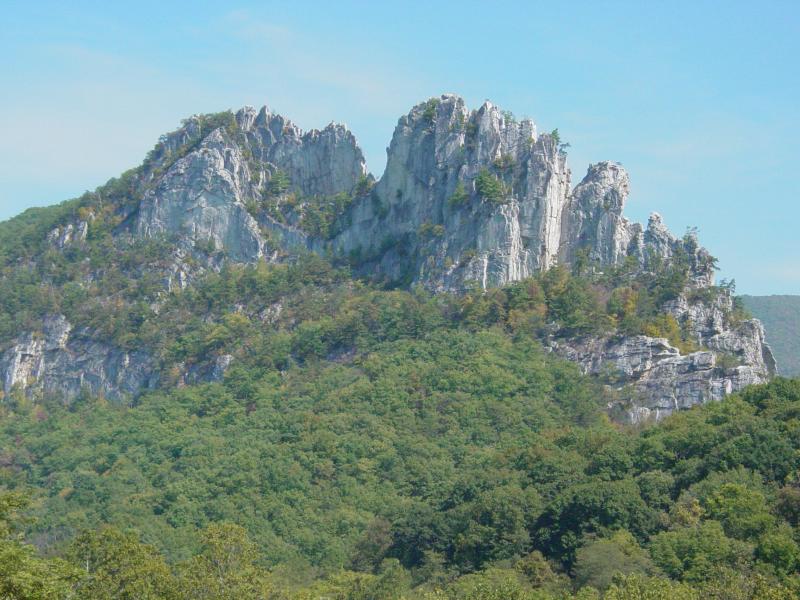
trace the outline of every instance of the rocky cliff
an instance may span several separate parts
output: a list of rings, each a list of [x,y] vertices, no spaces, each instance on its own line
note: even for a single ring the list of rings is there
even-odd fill
[[[629,176],[621,165],[605,161],[591,166],[582,181],[572,190],[566,154],[556,132],[539,135],[532,121],[518,121],[489,102],[470,112],[460,97],[447,95],[420,104],[399,121],[390,146],[386,170],[369,197],[360,198],[351,208],[348,227],[332,241],[333,254],[355,254],[364,272],[382,272],[387,279],[423,284],[433,290],[461,290],[470,282],[477,282],[484,288],[503,285],[560,263],[572,264],[579,254],[600,265],[617,265],[630,256],[643,269],[655,260],[668,260],[685,241],[672,236],[655,213],[646,229],[621,215],[629,190]],[[706,251],[695,244],[691,251],[693,274],[699,284],[711,285],[713,275]]]
[[[701,349],[683,353],[666,339],[642,335],[626,336],[613,335],[569,340],[550,340],[549,345],[552,350],[579,364],[582,371],[602,377],[610,385],[625,392],[626,400],[611,408],[621,410],[627,420],[636,423],[664,417],[678,410],[721,398],[748,385],[764,382],[776,374],[776,365],[760,322],[754,319],[734,322],[731,317],[733,313],[732,298],[729,292],[721,291],[710,299],[689,301],[692,292],[681,295],[677,300],[669,302],[666,310],[694,335],[694,346]]]
[[[488,102],[475,111],[469,111],[461,98],[449,95],[420,104],[399,121],[388,151],[386,170],[371,195],[352,206],[349,227],[332,242],[335,254],[357,254],[365,270],[378,269],[387,279],[421,283],[432,289],[460,289],[467,281],[478,281],[483,288],[517,280],[554,264],[561,241],[561,215],[569,194],[570,176],[565,157],[553,135],[538,135],[532,121],[517,121]]]
[[[67,402],[83,393],[103,396],[116,401],[130,400],[145,389],[154,387],[158,380],[154,361],[146,351],[125,351],[99,339],[94,332],[86,329],[76,329],[61,315],[45,318],[41,331],[25,334],[0,356],[0,367],[4,392],[10,394],[27,392],[28,395],[41,398],[45,394]]]
[[[633,421],[719,398],[748,384],[763,381],[774,373],[774,362],[758,322],[733,320],[730,294],[713,286],[714,261],[693,235],[674,237],[655,213],[645,228],[622,215],[630,184],[622,165],[605,161],[590,166],[584,178],[572,189],[566,152],[556,132],[540,134],[531,120],[520,121],[488,102],[471,111],[458,96],[444,95],[419,104],[399,120],[389,147],[385,172],[377,182],[367,174],[364,159],[353,135],[341,124],[306,132],[265,108],[189,118],[179,130],[165,136],[127,184],[124,203],[106,192],[104,210],[115,215],[114,244],[130,244],[140,240],[168,240],[171,255],[164,270],[164,293],[188,287],[197,276],[226,264],[282,261],[310,250],[350,264],[357,274],[394,285],[421,285],[435,292],[502,286],[559,265],[585,265],[593,271],[625,267],[634,272],[650,272],[669,262],[684,261],[689,275],[684,291],[662,308],[690,333],[698,351],[683,353],[660,337],[614,335],[587,339],[549,340],[551,348],[578,362],[586,372],[609,375],[609,384],[635,392],[627,411]],[[16,390],[74,397],[83,389],[115,398],[131,396],[159,381],[158,365],[144,349],[133,353],[122,351],[83,328],[74,329],[63,316],[49,316],[39,331],[26,333],[9,342],[0,364],[6,394]],[[59,224],[47,235],[50,246],[63,253],[76,244],[85,244],[93,211],[87,217]],[[185,380],[220,378],[231,360],[183,374]]]
[[[145,237],[169,235],[185,248],[219,251],[234,262],[252,262],[264,258],[273,248],[269,247],[270,231],[285,248],[309,245],[308,237],[295,227],[275,220],[268,211],[263,211],[264,198],[276,176],[285,177],[286,189],[276,189],[270,202],[277,203],[283,192],[290,191],[303,197],[331,196],[340,193],[352,193],[360,177],[366,176],[364,159],[354,137],[344,126],[332,124],[321,131],[315,130],[305,133],[280,115],[273,114],[265,107],[258,112],[248,107],[237,112],[233,121],[212,131],[190,152],[173,163],[143,197],[131,225],[134,236]],[[181,130],[163,140],[164,152],[167,156],[178,153],[182,147],[178,140],[195,137],[201,119],[195,117],[187,122]]]

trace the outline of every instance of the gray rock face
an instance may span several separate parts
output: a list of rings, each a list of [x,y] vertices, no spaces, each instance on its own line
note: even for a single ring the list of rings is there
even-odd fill
[[[245,107],[236,114],[236,120],[245,137],[245,145],[258,164],[280,169],[288,174],[293,188],[305,196],[331,196],[341,192],[351,193],[359,178],[367,174],[363,155],[353,135],[344,125],[332,123],[322,130],[312,130],[305,133],[290,121],[264,107],[258,113],[251,107]]]
[[[183,386],[207,382],[221,381],[234,360],[233,356],[228,354],[224,354],[213,358],[210,362],[198,365],[194,365],[188,366],[184,364],[179,365],[180,375],[179,385]]]
[[[87,330],[75,331],[62,315],[45,318],[42,331],[21,336],[13,346],[4,352],[0,358],[0,371],[3,377],[2,385],[6,396],[17,390],[36,395],[46,395],[67,400],[75,398],[83,391],[118,401],[133,397],[144,389],[153,387],[157,382],[151,357],[144,351],[127,352],[99,340]]]
[[[62,226],[57,227],[48,233],[48,240],[55,249],[62,251],[74,244],[79,244],[85,241],[88,235],[89,225],[88,221],[80,221],[77,223],[68,223]]]
[[[621,165],[605,161],[591,166],[583,180],[570,191],[570,170],[557,138],[550,134],[538,135],[532,121],[517,121],[488,102],[476,111],[469,111],[460,97],[445,95],[419,105],[399,121],[390,146],[386,170],[370,197],[359,200],[348,215],[351,224],[331,244],[334,254],[358,257],[365,272],[382,274],[388,280],[422,284],[433,290],[462,290],[474,282],[484,288],[506,284],[561,263],[572,263],[581,254],[599,265],[618,265],[630,257],[642,268],[651,267],[653,261],[671,260],[677,252],[686,252],[692,267],[692,276],[698,285],[710,285],[714,278],[708,254],[691,235],[679,240],[666,229],[659,215],[653,213],[646,229],[622,216],[629,189],[629,176]],[[482,192],[482,182],[487,176],[496,181],[499,192],[493,198]]]
[[[488,102],[471,112],[460,97],[447,95],[421,103],[399,121],[388,151],[387,169],[370,195],[357,199],[343,219],[347,224],[333,240],[316,239],[262,210],[269,182],[279,170],[289,177],[291,193],[304,197],[325,197],[352,192],[366,171],[362,152],[345,126],[332,124],[322,130],[304,133],[288,120],[267,110],[243,109],[236,114],[234,127],[220,127],[202,138],[193,150],[168,167],[145,193],[133,220],[132,233],[140,237],[171,236],[181,249],[217,252],[238,263],[271,258],[276,246],[290,253],[301,247],[354,259],[362,271],[392,281],[423,285],[433,290],[462,290],[474,283],[485,288],[521,279],[560,262],[572,263],[580,253],[600,265],[616,265],[631,257],[644,268],[652,259],[669,260],[681,248],[691,256],[698,285],[709,284],[713,273],[703,261],[709,255],[692,239],[675,239],[655,213],[645,229],[622,215],[629,188],[629,176],[619,164],[604,162],[592,165],[583,181],[570,192],[570,171],[556,137],[538,133],[530,120],[517,121]],[[165,158],[198,135],[200,120],[190,118],[181,130],[161,139]]]
[[[565,208],[562,224],[563,243],[560,249],[560,257],[564,262],[572,263],[581,251],[586,252],[588,259],[604,264],[619,264],[631,253],[638,254],[638,246],[642,240],[643,231],[639,224],[633,224],[621,215],[629,192],[629,178],[627,173],[619,164],[604,162],[590,166],[586,176],[574,189]]]
[[[352,224],[333,241],[333,253],[360,256],[369,271],[379,270],[387,279],[421,283],[434,290],[462,289],[467,281],[476,281],[483,287],[505,284],[555,264],[561,237],[560,214],[568,198],[570,177],[565,155],[559,150],[557,141],[548,135],[538,136],[532,121],[517,122],[488,102],[476,111],[469,112],[460,97],[446,95],[419,105],[398,122],[388,153],[387,168],[370,197],[357,202],[349,216]],[[481,179],[495,181],[498,192],[493,198],[481,190]]]
[[[697,291],[690,291],[667,305],[665,309],[693,333],[698,344],[741,364],[753,367],[764,379],[774,376],[777,371],[775,359],[768,344],[762,324],[756,319],[745,320],[739,323],[732,323],[729,316],[733,310],[733,299],[729,290],[722,290],[710,299],[690,301],[689,297]]]
[[[181,245],[204,246],[211,245],[215,251],[223,250],[229,258],[237,262],[249,262],[263,257],[265,241],[254,218],[248,213],[245,202],[256,195],[250,180],[250,175],[239,148],[219,129],[204,140],[199,149],[180,159],[169,170],[156,187],[147,193],[141,203],[134,228],[135,234],[142,237],[175,236]]]
[[[304,234],[263,214],[256,218],[269,180],[279,169],[288,175],[293,190],[302,195],[329,195],[352,191],[359,179],[366,174],[363,156],[351,133],[344,126],[332,124],[321,131],[302,132],[289,121],[266,110],[244,108],[235,115],[235,125],[206,131],[201,117],[188,118],[181,129],[161,138],[158,150],[149,158],[151,169],[140,176],[138,183],[145,191],[137,207],[124,215],[125,220],[117,235],[123,238],[168,238],[174,242],[172,261],[164,282],[165,291],[183,289],[206,270],[219,268],[225,259],[241,263],[275,259],[275,249],[268,246],[270,239],[276,239],[286,248],[309,245]],[[88,330],[75,330],[62,316],[46,318],[42,330],[22,335],[0,358],[0,374],[6,394],[19,390],[33,396],[45,394],[70,400],[84,391],[121,401],[159,383],[158,365],[145,351],[127,352],[104,341]],[[49,245],[61,251],[86,239],[89,223],[82,221],[57,227],[48,234]],[[187,384],[220,379],[230,365],[231,357],[219,357],[213,365],[191,366],[180,377]]]
[[[634,423],[660,419],[678,410],[720,399],[751,384],[764,383],[774,374],[760,364],[744,364],[736,366],[725,366],[718,364],[718,355],[711,351],[700,351],[683,355],[665,339],[645,336],[635,336],[621,339],[591,338],[587,340],[552,342],[551,348],[563,356],[578,363],[584,373],[602,376],[620,390],[631,389],[629,401],[621,406],[628,420]],[[756,335],[752,339],[745,336],[739,338],[740,344],[749,341],[749,348],[763,350],[763,340]]]
[[[268,256],[268,237],[275,236],[285,247],[304,246],[309,243],[302,233],[263,214],[256,218],[264,202],[264,191],[271,177],[280,170],[288,176],[293,190],[305,196],[323,196],[352,191],[359,179],[366,174],[363,156],[352,135],[344,126],[331,124],[323,130],[304,133],[289,121],[264,109],[259,112],[245,107],[236,114],[234,132],[221,126],[203,138],[195,149],[176,161],[142,198],[131,232],[138,237],[166,236],[175,239],[177,247],[222,253],[229,260],[242,263],[255,262]],[[196,135],[198,119],[190,119],[181,131],[163,139],[164,153],[176,152],[182,143]]]
[[[754,319],[732,324],[730,320],[732,301],[730,293],[723,291],[709,300],[690,302],[685,294],[669,304],[666,310],[696,335],[696,344],[706,349],[683,355],[665,339],[642,336],[615,338],[606,337],[564,341],[552,339],[550,346],[552,350],[579,364],[583,372],[601,376],[618,389],[633,388],[632,401],[623,407],[629,420],[634,423],[653,419],[657,420],[677,410],[720,399],[749,385],[767,382],[776,372],[776,365],[760,322]]]
[[[695,234],[691,232],[683,238],[677,238],[667,228],[658,212],[651,214],[646,229],[638,223],[632,223],[622,214],[629,191],[629,177],[623,167],[616,163],[602,162],[590,166],[586,176],[574,189],[562,214],[562,243],[560,251],[560,261],[571,265],[582,252],[586,259],[601,265],[618,265],[631,258],[636,264],[645,269],[654,268],[654,262],[670,261],[679,252],[685,254],[691,268],[690,272],[693,283],[696,287],[707,287],[713,284],[713,267],[709,253],[699,245]]]

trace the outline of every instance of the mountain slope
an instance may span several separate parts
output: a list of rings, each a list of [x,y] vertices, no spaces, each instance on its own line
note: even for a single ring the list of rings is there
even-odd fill
[[[775,355],[780,373],[787,376],[795,376],[800,375],[800,296],[783,295],[763,296],[755,296],[743,295],[742,300],[746,308],[764,324],[768,341]]]
[[[621,165],[600,162],[570,191],[566,155],[556,132],[542,134],[488,103],[471,112],[458,97],[447,95],[421,103],[399,120],[382,178],[369,176],[354,137],[340,124],[307,133],[265,108],[192,117],[161,140],[141,165],[80,198],[0,224],[0,487],[0,592],[10,597],[151,598],[513,598],[537,600],[638,597],[715,598],[734,590],[745,598],[793,598],[800,589],[798,382],[774,377],[774,363],[761,326],[733,301],[731,285],[713,285],[715,260],[692,233],[676,238],[654,214],[645,228],[622,217],[629,179]]]
[[[312,589],[352,595],[394,572],[394,585],[369,597],[423,597],[434,588],[449,588],[448,597],[491,598],[501,582],[520,588],[515,598],[567,598],[573,586],[609,587],[614,571],[657,579],[662,586],[683,582],[691,589],[793,588],[777,598],[790,598],[799,589],[796,496],[792,475],[799,467],[797,440],[798,382],[780,380],[678,415],[642,432],[614,427],[603,416],[603,395],[594,382],[525,339],[516,341],[498,329],[460,330],[436,324],[435,310],[416,325],[396,312],[402,300],[417,308],[407,293],[389,293],[382,318],[386,337],[361,359],[348,365],[333,357],[277,370],[249,367],[232,372],[223,382],[146,395],[134,408],[84,398],[67,407],[60,404],[5,404],[0,435],[3,485],[34,494],[36,502],[27,538],[49,554],[65,555],[81,566],[74,580],[90,589],[101,582],[130,591],[149,584],[147,565],[158,565],[168,589],[179,586],[182,571],[210,550],[207,536],[218,535],[221,522],[239,524],[218,542],[235,553],[255,542],[244,564],[232,559],[227,577],[257,560],[258,572],[279,597],[307,598]],[[156,546],[123,578],[117,560],[134,555],[140,540]],[[84,557],[107,556],[86,571]],[[201,581],[194,572],[183,585]],[[109,597],[84,591],[82,598]],[[181,591],[176,598],[197,596]],[[478,586],[471,596],[463,588]]]
[[[421,287],[436,293],[485,290],[533,277],[556,266],[570,270],[596,289],[585,293],[612,317],[590,332],[540,328],[537,334],[551,349],[579,362],[584,371],[604,377],[609,386],[632,388],[627,419],[656,419],[677,409],[717,399],[749,384],[768,380],[775,368],[759,322],[743,320],[734,308],[730,290],[713,285],[714,259],[691,234],[677,239],[654,214],[645,228],[622,217],[629,179],[621,165],[598,162],[574,190],[569,190],[567,158],[556,132],[540,135],[531,121],[518,121],[489,103],[471,112],[457,96],[446,95],[419,104],[399,121],[390,147],[386,171],[377,183],[368,173],[354,137],[341,124],[305,133],[282,116],[253,108],[188,118],[180,129],[163,137],[140,166],[81,198],[49,210],[33,211],[0,226],[0,309],[0,370],[5,395],[20,391],[33,398],[56,394],[68,402],[85,391],[119,401],[130,401],[143,391],[169,383],[168,371],[178,369],[181,378],[217,380],[231,364],[227,360],[198,371],[166,361],[159,341],[136,333],[154,328],[169,298],[231,264],[287,263],[309,252],[350,268],[358,278],[389,287]]]

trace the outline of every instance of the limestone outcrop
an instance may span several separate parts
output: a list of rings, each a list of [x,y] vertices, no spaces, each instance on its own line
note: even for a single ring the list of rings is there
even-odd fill
[[[68,401],[84,393],[103,396],[111,400],[120,401],[133,398],[144,390],[155,386],[158,380],[152,359],[145,350],[131,352],[123,350],[101,340],[88,329],[74,330],[71,324],[61,315],[46,317],[41,331],[23,335],[0,356],[0,371],[4,393],[8,395],[17,392],[40,397],[46,395]]]
[[[518,121],[489,102],[470,112],[461,98],[449,94],[420,104],[399,121],[389,148],[386,169],[371,195],[355,204],[349,216],[350,226],[333,241],[333,254],[356,255],[361,259],[363,269],[382,273],[386,279],[422,284],[433,290],[458,290],[471,280],[484,287],[501,285],[525,277],[555,264],[561,239],[561,213],[569,195],[570,173],[556,137],[548,134],[538,135],[534,124],[528,120]]]
[[[550,347],[564,357],[576,362],[584,373],[596,375],[622,392],[623,400],[609,408],[621,410],[629,422],[638,423],[653,419],[658,420],[678,410],[716,400],[752,384],[764,383],[775,374],[774,366],[770,367],[771,353],[765,351],[763,331],[758,325],[749,322],[740,330],[729,335],[738,351],[736,355],[706,350],[683,354],[665,339],[642,336],[607,338],[591,338],[582,340],[552,341]],[[764,356],[753,363],[746,362],[752,353]]]
[[[264,107],[259,112],[247,107],[238,111],[229,126],[218,127],[202,138],[194,149],[174,162],[144,195],[136,213],[131,230],[134,236],[145,237],[170,236],[180,247],[198,250],[207,255],[218,252],[234,262],[254,262],[267,256],[272,249],[268,245],[269,237],[276,237],[279,243],[289,247],[308,245],[305,235],[290,226],[277,222],[267,214],[259,214],[269,182],[278,172],[286,177],[293,191],[310,196],[352,192],[359,178],[366,174],[363,156],[352,135],[344,126],[332,124],[323,130],[304,133],[292,123]],[[187,121],[181,130],[163,139],[161,154],[166,157],[180,153],[182,145],[197,137],[203,121],[196,117]]]

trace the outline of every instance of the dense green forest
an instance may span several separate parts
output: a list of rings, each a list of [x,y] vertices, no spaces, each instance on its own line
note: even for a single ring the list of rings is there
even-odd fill
[[[246,401],[236,381],[149,398],[130,409],[89,400],[69,408],[36,406],[6,416],[3,437],[5,474],[17,490],[1,495],[0,584],[11,598],[315,598],[567,598],[743,598],[794,598],[798,589],[800,490],[797,485],[800,382],[780,379],[718,403],[676,415],[658,426],[637,432],[612,426],[599,411],[584,413],[574,405],[591,405],[592,386],[564,365],[557,377],[533,347],[512,353],[513,343],[484,334],[471,344],[466,336],[390,345],[363,374],[298,371],[287,385],[261,381]],[[474,377],[477,365],[487,366],[487,377]],[[460,368],[448,361],[474,355]],[[20,530],[40,551],[21,541]]]
[[[228,268],[165,300],[154,318],[135,318],[123,310],[107,328],[110,336],[155,349],[168,369],[161,389],[119,405],[87,394],[72,403],[11,393],[3,400],[0,439],[2,593],[11,598],[569,598],[794,598],[800,589],[800,480],[800,382],[782,379],[639,430],[610,422],[606,406],[621,399],[598,382],[544,350],[536,338],[543,328],[575,333],[626,327],[675,327],[649,309],[681,274],[673,271],[634,283],[619,272],[606,284],[558,269],[500,290],[457,297],[375,288],[315,257],[286,265]],[[229,355],[236,359],[222,382],[198,384],[185,380],[186,368]]]
[[[750,296],[744,295],[742,300],[747,309],[756,317],[761,320],[765,328],[768,341],[775,355],[780,373],[787,376],[800,376],[800,296],[783,295],[763,296]]]
[[[610,421],[608,408],[627,399],[544,349],[540,340],[550,336],[646,334],[665,337],[686,352],[697,348],[683,326],[660,308],[685,290],[691,267],[687,253],[644,274],[630,263],[598,272],[580,256],[571,269],[560,267],[501,289],[437,295],[353,279],[348,265],[309,255],[277,265],[223,266],[182,291],[165,292],[163,282],[171,267],[170,240],[135,241],[115,235],[130,199],[148,187],[147,169],[160,160],[157,148],[144,166],[87,195],[58,207],[31,211],[0,226],[0,344],[56,313],[121,347],[147,350],[163,374],[158,389],[115,403],[87,392],[73,402],[10,391],[0,404],[0,598],[254,598],[451,599],[795,598],[800,590],[800,479],[800,382],[781,379],[647,428],[633,429]],[[46,242],[52,228],[84,217],[89,224],[86,240],[61,250]],[[219,362],[231,365],[221,382],[201,383]],[[710,287],[698,303],[730,290]],[[734,322],[746,316],[738,306],[727,317]]]

